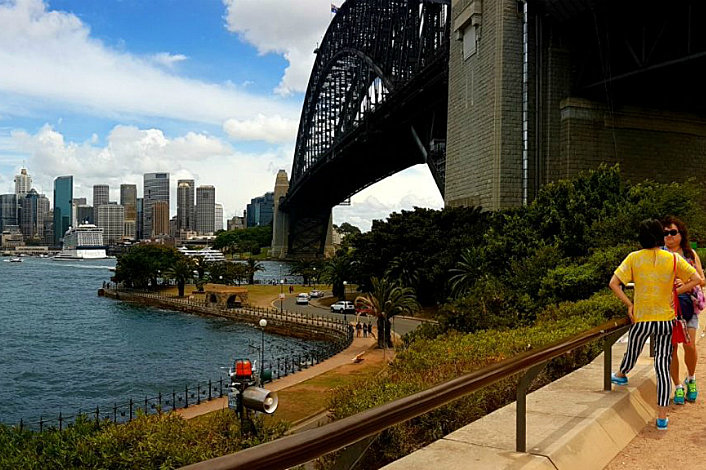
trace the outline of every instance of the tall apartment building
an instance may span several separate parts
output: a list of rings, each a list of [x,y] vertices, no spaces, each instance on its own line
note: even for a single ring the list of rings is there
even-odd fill
[[[8,226],[19,226],[19,203],[17,194],[2,194],[0,197],[0,233]]]
[[[150,238],[154,235],[168,233],[169,211],[169,173],[144,173],[143,219],[143,238]],[[163,226],[160,226],[160,230],[156,230],[154,226],[153,213],[153,204],[158,201],[162,201],[166,203],[166,221]]]
[[[19,175],[16,175],[14,179],[15,187],[15,194],[19,197],[17,198],[23,197],[29,192],[32,186],[32,179],[25,168],[22,168]]]
[[[223,230],[223,205],[219,203],[215,203],[215,216],[214,229],[214,233]]]
[[[54,181],[54,191],[53,195],[54,205],[53,217],[54,245],[59,246],[64,235],[68,228],[73,225],[72,214],[73,186],[73,176],[59,176]]]
[[[251,203],[247,205],[247,227],[262,226],[271,224],[273,220],[274,202],[274,192],[266,192],[263,196],[251,199]]]
[[[125,222],[123,235],[127,238],[133,240],[136,238],[137,228],[137,186],[134,184],[120,184],[120,203],[124,208],[124,218]]]
[[[44,237],[46,220],[50,211],[50,204],[48,198],[43,194],[38,194],[35,189],[31,189],[21,201],[21,218],[20,229],[26,241],[31,239],[45,241]],[[70,217],[66,217],[62,219],[70,219]]]
[[[190,231],[195,229],[195,189],[195,184],[194,180],[178,180],[177,189],[177,232],[183,230]]]
[[[152,236],[154,237],[166,235],[170,235],[169,212],[169,206],[167,201],[160,200],[152,202]]]
[[[208,185],[204,185],[196,188],[196,231],[200,234],[211,234],[214,232],[215,220],[215,187]]]
[[[125,211],[123,206],[115,203],[108,204],[103,204],[97,207],[97,218],[98,222],[97,226],[103,228],[103,243],[107,245],[115,245],[123,241],[124,221],[124,215]]]

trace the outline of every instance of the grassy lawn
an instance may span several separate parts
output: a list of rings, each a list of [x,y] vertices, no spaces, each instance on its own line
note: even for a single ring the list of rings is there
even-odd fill
[[[252,306],[265,307],[263,308],[271,307],[273,301],[278,300],[280,292],[280,286],[276,285],[263,285],[258,284],[254,285],[242,285],[248,288],[248,301]],[[283,289],[286,298],[296,297],[299,292],[308,292],[313,289],[326,290],[330,290],[330,286],[319,284],[310,286],[301,286],[295,285],[294,292],[290,295],[286,284]],[[196,286],[192,284],[186,284],[184,293],[185,297],[193,295],[195,299],[203,300],[205,294],[194,293]],[[167,286],[159,290],[163,295],[177,297],[179,289],[175,286]],[[335,302],[337,299],[332,298],[329,304]]]

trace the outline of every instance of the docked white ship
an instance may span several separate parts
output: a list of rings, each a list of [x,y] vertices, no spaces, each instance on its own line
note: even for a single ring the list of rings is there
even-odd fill
[[[76,227],[70,227],[64,235],[62,251],[52,259],[56,260],[102,259],[107,258],[104,242],[103,244],[103,229],[92,224],[81,224]]]

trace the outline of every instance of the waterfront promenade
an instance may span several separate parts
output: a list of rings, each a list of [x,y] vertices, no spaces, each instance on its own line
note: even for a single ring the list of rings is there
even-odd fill
[[[669,431],[657,431],[654,424],[656,413],[656,388],[652,361],[647,344],[636,366],[629,376],[630,384],[624,387],[614,386],[611,392],[603,392],[603,355],[598,357],[588,365],[528,395],[527,400],[527,453],[515,452],[515,403],[506,406],[385,467],[389,470],[412,470],[433,468],[437,470],[476,469],[611,469],[669,469],[689,464],[694,468],[704,468],[700,461],[700,451],[706,443],[704,390],[696,403],[682,406],[671,405]],[[617,369],[626,346],[624,338],[613,346],[613,370]],[[701,358],[706,357],[706,341],[701,340],[697,346]],[[697,379],[706,375],[706,366],[702,361],[697,369]]]

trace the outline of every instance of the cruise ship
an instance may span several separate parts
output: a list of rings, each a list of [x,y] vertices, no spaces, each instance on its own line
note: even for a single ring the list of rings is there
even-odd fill
[[[103,229],[92,224],[81,224],[76,227],[69,227],[63,238],[63,250],[52,259],[56,260],[102,259],[107,258],[104,242],[103,244]]]

